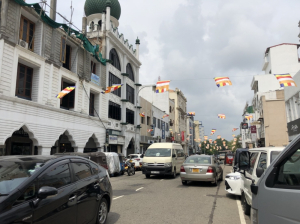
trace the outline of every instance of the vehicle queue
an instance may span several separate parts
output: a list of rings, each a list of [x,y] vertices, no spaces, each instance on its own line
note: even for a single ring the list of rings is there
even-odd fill
[[[300,198],[299,192],[300,188],[300,136],[285,148],[281,147],[258,148],[254,149],[238,149],[234,155],[228,153],[222,156],[220,161],[215,155],[193,155],[185,158],[181,144],[171,143],[153,143],[143,155],[137,154],[130,155],[126,159],[122,154],[97,152],[93,153],[63,153],[50,156],[8,156],[0,158],[0,217],[1,223],[12,223],[16,222],[29,223],[48,223],[53,221],[57,223],[105,223],[111,206],[113,193],[109,178],[116,175],[123,175],[126,171],[130,177],[133,173],[127,172],[132,167],[136,170],[140,168],[146,179],[154,175],[167,175],[175,178],[179,173],[182,185],[188,185],[190,181],[209,182],[217,187],[219,181],[223,181],[223,164],[232,165],[233,172],[225,176],[225,186],[228,193],[240,196],[245,214],[251,215],[251,223],[276,223],[295,223],[300,221],[297,211],[297,205]],[[68,217],[74,211],[78,211],[78,205],[82,210],[90,215]],[[55,213],[52,205],[55,200]]]

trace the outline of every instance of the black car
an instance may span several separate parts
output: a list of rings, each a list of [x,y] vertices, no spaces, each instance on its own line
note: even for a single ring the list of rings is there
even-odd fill
[[[62,157],[56,156],[5,156],[0,158],[0,224],[15,223],[61,224],[67,224],[96,223],[100,224],[105,223],[109,212],[112,200],[112,189],[107,171],[102,167],[95,163],[85,158],[77,156],[66,156]]]

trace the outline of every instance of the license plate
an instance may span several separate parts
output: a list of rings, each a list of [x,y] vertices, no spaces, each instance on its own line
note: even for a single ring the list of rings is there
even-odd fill
[[[200,173],[200,169],[198,168],[193,168],[192,171],[192,173]]]
[[[159,174],[161,172],[157,171],[151,171],[151,173],[155,174]]]

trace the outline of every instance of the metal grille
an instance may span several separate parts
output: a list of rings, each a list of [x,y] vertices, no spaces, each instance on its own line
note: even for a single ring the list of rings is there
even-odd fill
[[[156,164],[152,163],[148,163],[148,166],[163,167],[164,167],[164,163],[158,163]]]

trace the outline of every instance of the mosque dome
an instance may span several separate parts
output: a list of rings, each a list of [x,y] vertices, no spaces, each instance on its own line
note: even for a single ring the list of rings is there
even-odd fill
[[[88,16],[93,14],[102,13],[106,10],[106,6],[110,6],[111,10],[111,16],[119,20],[119,19],[121,15],[121,8],[120,4],[118,0],[86,0],[85,3],[84,8],[85,14],[88,18]]]

